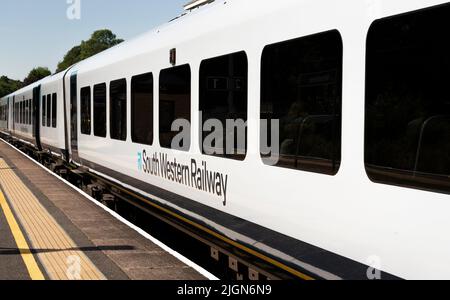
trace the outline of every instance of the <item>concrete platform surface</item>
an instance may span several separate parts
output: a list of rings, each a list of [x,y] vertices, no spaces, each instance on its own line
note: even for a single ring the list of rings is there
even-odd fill
[[[98,280],[110,279],[119,280],[201,280],[207,279],[192,267],[184,263],[155,244],[135,230],[122,222],[111,214],[4,142],[0,142],[0,280],[19,279],[75,279]]]

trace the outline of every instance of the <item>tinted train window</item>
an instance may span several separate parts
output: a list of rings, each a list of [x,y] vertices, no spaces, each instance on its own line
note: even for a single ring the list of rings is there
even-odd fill
[[[93,95],[94,101],[94,135],[100,137],[106,137],[106,84],[99,84],[94,86],[94,91]]]
[[[46,115],[45,117],[46,109],[46,96],[44,96],[46,95],[42,96],[42,111],[41,109],[42,113],[42,126],[46,126]]]
[[[127,134],[127,97],[126,82],[125,78],[120,80],[110,82],[110,134],[112,139],[121,140],[125,141]]]
[[[27,104],[25,100],[23,101],[22,102],[22,122],[23,124],[27,124],[26,111],[27,113]]]
[[[153,141],[153,77],[152,73],[132,77],[131,88],[131,108],[132,114],[131,118],[132,128],[132,141],[141,144],[152,145]]]
[[[176,67],[160,71],[160,88],[159,121],[160,145],[165,148],[170,148],[184,151],[188,151],[190,147],[190,142],[185,139],[183,141],[184,144],[178,145],[172,145],[173,138],[180,133],[179,132],[171,130],[173,121],[182,119],[191,122],[191,73],[189,65],[185,65]]]
[[[27,102],[28,106],[27,116],[28,122],[27,122],[30,126],[31,122],[31,101],[30,98]]]
[[[365,155],[366,170],[370,178],[377,182],[450,193],[450,95],[448,89],[450,62],[450,42],[447,37],[450,33],[450,5],[441,6],[375,21],[370,29],[367,44],[367,53]]]
[[[247,82],[248,64],[245,52],[241,52],[206,60],[201,63],[200,70],[200,95],[199,104],[202,115],[202,122],[201,126],[203,133],[200,146],[204,154],[208,154],[212,155],[241,160],[245,159],[247,140],[246,135],[247,131],[246,127],[247,117]],[[213,131],[220,129],[210,125],[210,130],[204,130],[207,122],[211,122],[211,120],[220,121],[222,127],[220,138],[208,139],[209,135],[214,136]],[[205,140],[209,140],[205,145]]]
[[[27,116],[26,115],[27,120],[27,124],[30,124],[30,113],[31,109],[30,100],[28,100],[26,101],[27,107],[27,112],[26,110]]]
[[[55,128],[57,127],[57,94],[55,93],[53,93],[52,98],[52,127]]]
[[[51,96],[49,93],[47,96],[47,103],[46,118],[47,116],[46,126],[49,127],[51,126]]]
[[[91,88],[89,87],[85,87],[81,89],[80,94],[81,118],[81,133],[83,134],[90,135],[91,133]]]
[[[343,49],[341,37],[338,31],[334,30],[264,47],[262,58],[261,91],[261,154],[265,164],[331,175],[336,175],[340,166],[341,154],[342,69]],[[272,150],[270,154],[263,151],[268,145]],[[280,128],[272,128],[271,124]],[[268,126],[262,126],[264,121]],[[276,133],[273,137],[272,131]]]

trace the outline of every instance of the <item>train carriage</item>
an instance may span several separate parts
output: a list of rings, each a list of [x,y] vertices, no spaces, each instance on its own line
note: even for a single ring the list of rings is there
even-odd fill
[[[303,279],[449,278],[450,239],[443,229],[449,227],[449,165],[450,103],[444,87],[450,62],[448,41],[443,38],[450,31],[450,5],[445,1],[432,0],[396,1],[377,0],[313,1],[286,0],[276,4],[267,0],[230,0],[208,4],[128,42],[119,45],[2,99],[0,103],[0,127],[17,137],[33,141],[36,146],[61,154],[71,163],[85,167],[122,188],[237,247]],[[226,137],[240,134],[226,130],[229,120],[245,122],[244,143],[238,146]],[[225,131],[209,149],[206,143],[212,130],[208,120],[215,120]],[[172,125],[180,120],[189,124],[180,143],[173,142],[183,128]],[[277,139],[269,138],[272,126],[278,126]]]

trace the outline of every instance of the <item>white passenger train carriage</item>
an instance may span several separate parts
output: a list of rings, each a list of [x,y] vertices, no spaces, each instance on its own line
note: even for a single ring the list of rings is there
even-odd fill
[[[276,261],[277,265],[300,277],[333,279],[346,278],[450,278],[450,239],[444,230],[450,226],[448,135],[450,108],[441,86],[448,79],[449,45],[442,37],[450,31],[450,5],[444,0],[383,0],[309,1],[227,0],[208,4],[150,32],[86,60],[65,71],[1,99],[0,107],[9,101],[9,122],[0,121],[1,128],[20,138],[35,139],[36,146],[57,152],[128,189],[140,194],[221,235]],[[212,155],[205,155],[203,124],[208,119],[241,119],[248,122],[245,152]],[[269,164],[263,152],[261,119],[278,119],[280,123],[279,160],[275,166]],[[37,130],[16,121],[12,104],[31,99],[39,86],[39,106],[34,108],[33,120],[44,117]],[[171,122],[180,118],[190,121],[190,142],[172,150]],[[55,112],[48,108],[48,98],[58,106]],[[442,31],[441,39],[434,39],[437,31]],[[372,268],[384,271],[380,275]]]

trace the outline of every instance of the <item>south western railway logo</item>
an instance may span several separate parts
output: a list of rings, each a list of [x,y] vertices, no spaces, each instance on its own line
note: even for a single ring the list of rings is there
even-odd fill
[[[170,159],[167,154],[156,152],[149,156],[145,149],[141,152],[138,152],[138,159],[137,163],[139,171],[158,177],[208,193],[221,198],[224,206],[227,204],[228,175],[220,172],[209,170],[206,161],[199,162],[192,158],[190,164],[179,163],[176,158]]]

